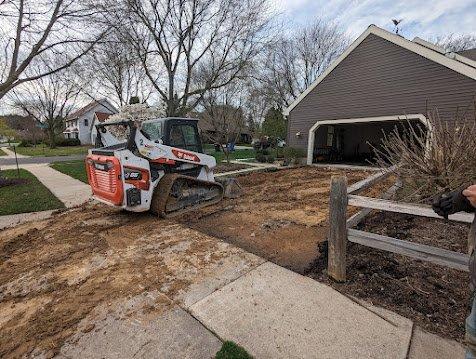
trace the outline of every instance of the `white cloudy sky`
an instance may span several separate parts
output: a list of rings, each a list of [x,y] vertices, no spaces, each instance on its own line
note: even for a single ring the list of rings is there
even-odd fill
[[[371,24],[392,30],[393,26],[391,19],[403,19],[401,26],[402,35],[410,39],[416,36],[424,38],[431,38],[448,34],[476,34],[476,0],[335,0],[275,0],[275,6],[282,14],[283,18],[288,19],[298,25],[303,25],[318,17],[337,22],[342,25],[353,40]]]

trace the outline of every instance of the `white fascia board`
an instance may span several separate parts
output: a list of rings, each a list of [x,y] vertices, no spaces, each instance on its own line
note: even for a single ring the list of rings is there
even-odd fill
[[[476,61],[472,60],[471,59],[464,56],[460,55],[456,53],[450,52],[452,53],[447,53],[446,56],[450,58],[466,64],[474,68],[476,68]]]
[[[330,73],[369,35],[373,34],[392,43],[415,53],[423,57],[440,64],[452,70],[468,77],[476,81],[476,68],[466,63],[458,61],[445,55],[430,49],[424,46],[406,39],[400,36],[382,29],[372,24],[368,29],[357,38],[333,63],[287,108],[284,111],[284,115],[289,116],[290,112]]]

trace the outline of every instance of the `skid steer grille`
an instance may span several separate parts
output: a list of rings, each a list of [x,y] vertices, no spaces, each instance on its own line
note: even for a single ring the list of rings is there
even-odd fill
[[[117,174],[115,170],[113,169],[108,170],[107,172],[94,168],[92,175],[94,186],[101,190],[113,193],[116,191],[117,187],[117,179],[116,181]]]
[[[121,165],[118,159],[112,156],[89,155],[86,159],[86,164],[89,183],[96,198],[109,202],[115,205],[121,205],[123,201],[123,186],[120,177],[121,169]]]

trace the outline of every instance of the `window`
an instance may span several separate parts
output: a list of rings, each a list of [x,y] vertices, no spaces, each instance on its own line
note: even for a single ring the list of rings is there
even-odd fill
[[[190,125],[182,125],[182,131],[185,142],[185,144],[186,148],[192,151],[198,152],[198,144],[195,127]]]
[[[181,127],[180,125],[174,125],[171,127],[170,134],[170,146],[175,147],[181,148],[185,148],[185,142]]]
[[[152,141],[156,142],[162,139],[162,123],[160,122],[152,122],[146,123],[148,122],[144,123],[143,122],[141,129],[144,134]]]
[[[88,119],[84,119],[84,126],[88,126],[88,122],[89,123]]]
[[[170,136],[170,146],[190,150],[195,152],[199,152],[199,144],[195,126],[185,124],[179,125],[171,125]]]

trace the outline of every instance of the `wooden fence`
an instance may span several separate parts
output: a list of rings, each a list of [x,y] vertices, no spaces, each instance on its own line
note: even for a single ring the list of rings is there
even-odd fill
[[[392,201],[388,199],[397,190],[398,184],[393,186],[379,199],[361,196],[356,194],[371,186],[386,177],[389,173],[384,174],[377,174],[357,183],[347,187],[347,180],[345,176],[332,176],[330,193],[329,214],[330,227],[329,232],[328,275],[335,280],[341,282],[346,280],[346,250],[348,241],[373,248],[403,255],[464,271],[468,271],[469,255],[455,252],[413,242],[353,229],[372,209],[432,218],[440,218],[430,207]],[[472,223],[474,214],[458,213],[450,216],[448,220],[468,223]],[[348,205],[364,209],[347,219],[347,209]]]

